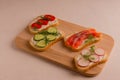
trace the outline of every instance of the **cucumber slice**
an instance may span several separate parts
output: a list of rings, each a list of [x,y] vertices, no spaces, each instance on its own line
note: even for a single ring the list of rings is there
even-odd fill
[[[46,37],[42,34],[37,34],[34,36],[34,40],[38,41],[44,39]]]
[[[46,41],[45,40],[41,40],[37,42],[36,46],[41,47],[39,48],[44,48],[46,45]]]
[[[49,27],[47,31],[50,33],[57,33],[57,29],[54,27],[50,27],[50,29]]]
[[[54,35],[47,35],[47,40],[51,41],[56,39],[56,36]]]

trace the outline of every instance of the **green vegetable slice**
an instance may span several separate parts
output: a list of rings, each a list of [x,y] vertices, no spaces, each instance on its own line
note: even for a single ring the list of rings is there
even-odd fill
[[[51,41],[56,39],[56,36],[54,35],[47,35],[47,40]]]
[[[37,34],[34,36],[34,40],[38,41],[44,39],[46,37],[42,34]]]
[[[45,40],[41,40],[37,42],[36,46],[41,47],[39,48],[44,48],[46,45],[46,41]]]
[[[57,33],[57,29],[54,27],[50,27],[50,29],[49,27],[47,31],[50,33]]]

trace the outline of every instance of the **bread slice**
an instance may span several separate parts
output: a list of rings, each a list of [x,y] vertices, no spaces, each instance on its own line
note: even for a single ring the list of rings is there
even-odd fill
[[[58,31],[59,34],[58,35],[55,40],[50,41],[45,47],[39,47],[36,45],[37,43],[38,42],[34,40],[34,38],[33,36],[29,42],[30,45],[36,50],[41,51],[45,51],[46,50],[54,44],[62,39],[63,39],[64,33],[62,31]],[[48,30],[46,29],[42,31]],[[49,29],[49,28],[48,27],[48,29]],[[38,34],[39,34],[39,33],[38,32]],[[35,33],[35,35],[36,35],[36,34]],[[48,33],[48,35],[49,35],[49,34]]]
[[[37,29],[32,28],[32,24],[35,23],[37,23],[39,21],[37,20],[44,19],[44,16],[46,15],[42,15],[40,16],[39,16],[34,19],[29,23],[28,27],[29,31],[33,34],[40,32],[40,31],[48,28],[52,26],[58,26],[59,24],[59,22],[57,18],[55,16],[55,20],[51,21],[50,22],[49,20],[47,25],[41,25],[41,28]],[[52,14],[52,16],[53,16],[53,15]]]
[[[75,67],[81,72],[85,72],[98,65],[102,63],[105,63],[106,62],[108,58],[108,54],[105,52],[105,53],[103,56],[99,56],[99,61],[94,62],[90,61],[88,62],[85,60],[81,60],[81,63],[81,64],[85,65],[85,63],[83,63],[86,62],[86,66],[80,66],[78,61],[84,57],[81,55],[83,54],[80,54],[74,57]],[[82,63],[82,61],[84,61],[84,62]],[[87,66],[87,64],[88,64],[88,65]]]
[[[84,39],[80,45],[76,48],[72,47],[72,45],[68,45],[67,43],[67,39],[73,35],[83,32],[83,31],[80,32],[74,33],[70,35],[65,38],[64,39],[65,46],[66,46],[72,50],[73,51],[78,51],[88,46],[101,40],[102,35],[100,33],[96,32],[95,33],[100,35],[98,37],[94,37],[93,35],[93,40],[92,38],[89,42],[88,39],[89,38]],[[81,37],[82,35],[81,34],[77,37]],[[90,30],[92,29],[88,29],[88,31]],[[85,30],[84,29],[84,31],[85,31]],[[83,35],[84,35],[84,34],[83,33]],[[74,37],[74,39],[75,39],[75,38]],[[73,41],[74,41],[74,40],[73,39]]]

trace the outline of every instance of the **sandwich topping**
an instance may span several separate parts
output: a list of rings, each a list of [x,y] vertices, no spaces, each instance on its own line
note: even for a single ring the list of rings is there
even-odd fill
[[[79,66],[84,67],[88,66],[92,63],[96,63],[101,61],[103,58],[105,54],[105,53],[104,49],[96,47],[95,46],[94,44],[93,46],[92,46],[88,49],[86,49],[82,50],[80,55],[78,56],[77,61],[79,62],[77,62]]]
[[[45,48],[48,44],[57,39],[61,36],[61,34],[57,29],[56,27],[49,27],[48,29],[44,30],[43,30],[40,32],[34,35],[34,37],[32,39],[33,44],[38,47],[41,48]]]
[[[40,19],[39,19],[33,23],[31,24],[31,28],[35,30],[41,29],[42,28],[46,28],[46,26],[49,26],[55,23],[56,21],[57,23],[57,20],[55,16],[51,15],[47,15],[49,14],[40,16]]]
[[[65,42],[67,46],[69,46],[73,48],[74,49],[75,49],[79,48],[80,45],[90,43],[90,42],[95,40],[95,38],[99,38],[101,34],[95,31],[97,30],[94,29],[88,29],[90,30],[85,30],[74,34],[67,38],[66,42]]]

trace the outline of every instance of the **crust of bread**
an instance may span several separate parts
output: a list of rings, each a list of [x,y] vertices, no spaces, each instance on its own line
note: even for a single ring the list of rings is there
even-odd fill
[[[43,30],[53,26],[58,26],[59,25],[59,22],[57,21],[55,24],[53,24],[43,29],[45,29],[37,30],[36,31],[31,28],[31,25],[38,20],[41,19],[40,16],[39,16],[33,19],[33,20],[29,23],[28,28],[30,32],[30,33],[35,34]],[[58,20],[58,19],[57,19]]]
[[[98,62],[94,63],[94,62],[90,64],[90,65],[86,67],[82,67],[78,65],[78,57],[80,54],[74,57],[75,67],[81,72],[85,72],[89,70],[98,65],[106,62],[108,58],[108,54],[106,52],[102,60]]]
[[[31,40],[30,39],[29,43],[32,47],[33,48],[36,50],[40,51],[44,51],[48,49],[50,47],[55,43],[59,41],[63,38],[64,34],[61,30],[60,32],[61,36],[58,36],[60,37],[51,42],[44,48],[40,48],[34,45],[33,41]],[[33,38],[32,37],[32,39],[33,39]]]
[[[68,39],[64,39],[65,46],[66,46],[72,50],[73,51],[79,51],[88,46],[101,40],[101,36],[100,38],[95,38],[95,40],[90,42],[89,43],[80,45],[79,48],[77,48],[75,49],[70,46],[66,44],[66,40]]]

